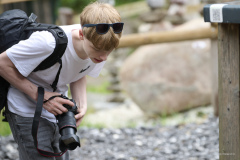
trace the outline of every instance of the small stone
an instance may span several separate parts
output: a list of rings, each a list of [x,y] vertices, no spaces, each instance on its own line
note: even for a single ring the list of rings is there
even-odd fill
[[[137,140],[136,142],[135,140],[135,144],[138,146],[142,146],[143,145],[142,141]]]

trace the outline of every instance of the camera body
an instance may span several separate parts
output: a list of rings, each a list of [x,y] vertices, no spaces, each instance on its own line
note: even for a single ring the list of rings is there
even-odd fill
[[[67,97],[63,96],[62,97],[62,98],[67,99],[73,102],[74,104],[74,106],[70,106],[65,104],[63,106],[68,109],[68,112],[56,116],[58,123],[59,130],[61,137],[59,140],[59,142],[60,150],[63,152],[67,150],[74,150],[78,145],[80,148],[80,140],[78,136],[76,134],[77,130],[75,116],[78,112],[77,109],[78,109],[74,100],[72,99],[68,99]]]

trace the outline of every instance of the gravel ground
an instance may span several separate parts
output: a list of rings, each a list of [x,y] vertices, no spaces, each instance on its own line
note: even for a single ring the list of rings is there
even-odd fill
[[[219,138],[218,119],[211,115],[210,115],[206,122],[199,124],[194,124],[194,123],[183,125],[167,126],[163,127],[159,126],[151,127],[126,128],[116,129],[109,129],[105,128],[101,129],[85,128],[80,128],[77,133],[81,140],[82,147],[71,152],[71,160],[215,160],[219,159]],[[12,136],[7,137],[0,137],[0,160],[18,160],[17,146],[14,142]]]

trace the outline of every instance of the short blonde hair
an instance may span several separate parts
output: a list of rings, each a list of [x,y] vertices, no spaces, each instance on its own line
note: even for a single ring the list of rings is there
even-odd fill
[[[80,22],[82,26],[85,24],[89,24],[108,23],[112,23],[121,22],[121,18],[120,15],[114,7],[109,4],[106,3],[94,2],[85,7],[80,15]],[[119,40],[122,34],[121,33],[117,34],[116,35],[113,31],[111,26],[109,30],[106,34],[101,35],[96,32],[96,27],[85,27],[81,30],[83,30],[83,34],[88,40],[92,42],[95,47],[100,50],[103,50],[108,51],[118,47],[119,41]]]

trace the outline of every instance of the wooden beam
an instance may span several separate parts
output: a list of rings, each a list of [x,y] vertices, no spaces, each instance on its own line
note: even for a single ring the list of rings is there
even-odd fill
[[[149,44],[159,43],[163,43],[180,41],[191,40],[209,38],[217,38],[217,29],[212,27],[206,28],[207,27],[203,28],[187,30],[177,30],[158,32],[147,33],[137,34],[123,35],[120,41],[118,48],[127,47],[131,47]]]
[[[0,4],[4,4],[15,3],[19,2],[32,1],[30,0],[0,0]]]

